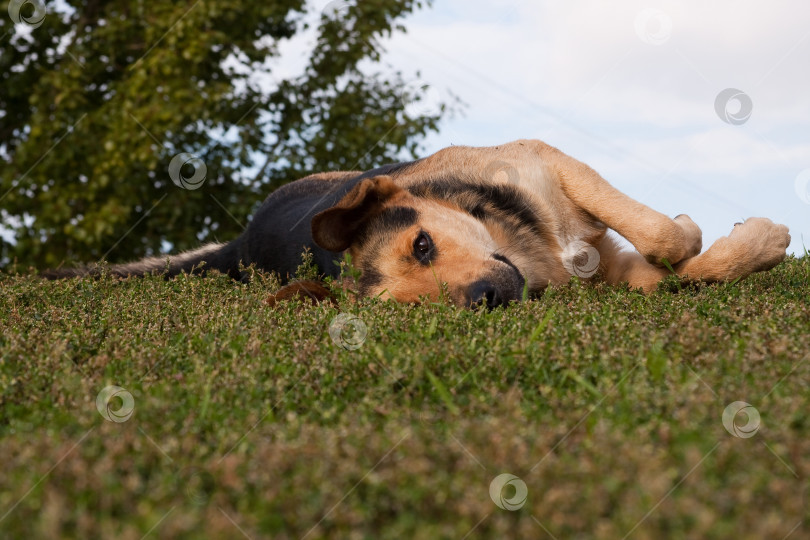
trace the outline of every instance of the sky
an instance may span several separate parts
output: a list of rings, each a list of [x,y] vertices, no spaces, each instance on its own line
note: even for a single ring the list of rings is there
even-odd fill
[[[810,3],[805,0],[620,1],[588,0],[434,0],[433,5],[403,19],[407,30],[384,41],[383,64],[430,88],[425,110],[454,94],[466,104],[461,114],[442,122],[440,129],[425,140],[424,156],[451,145],[491,146],[523,138],[539,138],[591,166],[618,189],[653,208],[671,216],[686,213],[696,221],[704,233],[704,249],[747,217],[763,216],[788,226],[793,240],[788,251],[800,255],[810,243]],[[314,28],[281,45],[268,85],[301,72],[314,38]],[[347,0],[311,0],[310,22],[317,23],[322,11],[340,9]]]
[[[506,0],[495,3],[476,0],[436,0],[432,6],[404,19],[408,31],[385,42],[384,62],[431,85],[430,92],[438,101],[453,93],[466,103],[463,114],[444,122],[439,132],[426,140],[426,155],[449,145],[491,146],[522,138],[539,138],[591,166],[622,192],[670,216],[687,213],[704,232],[704,249],[747,217],[764,216],[789,226],[792,238],[789,251],[801,255],[810,243],[810,2],[778,0],[768,2],[714,0],[710,2],[559,0]]]

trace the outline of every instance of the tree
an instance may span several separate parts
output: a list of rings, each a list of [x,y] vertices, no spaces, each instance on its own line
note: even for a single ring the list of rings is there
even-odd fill
[[[168,241],[175,249],[191,248],[206,240],[228,240],[241,232],[252,209],[276,186],[319,170],[366,169],[416,153],[423,138],[449,109],[445,103],[427,114],[413,113],[407,102],[422,99],[424,86],[406,83],[401,72],[381,72],[381,39],[404,29],[397,20],[425,4],[419,0],[363,0],[350,4],[339,0],[330,2],[314,28],[307,26],[304,0],[247,1],[101,0],[46,2],[39,0],[11,0],[8,18],[0,18],[0,156],[0,210],[5,228],[14,231],[14,242],[2,242],[2,258],[42,267],[103,258],[113,261],[159,252]],[[278,78],[271,67],[282,43],[305,31],[314,31],[315,40],[301,76]]]

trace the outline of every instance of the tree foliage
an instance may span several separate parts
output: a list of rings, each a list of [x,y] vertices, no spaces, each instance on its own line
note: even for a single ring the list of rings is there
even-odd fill
[[[248,215],[273,187],[319,170],[366,169],[417,152],[421,140],[448,110],[445,105],[415,114],[408,103],[424,98],[423,86],[406,82],[401,72],[381,69],[382,39],[402,29],[400,18],[424,6],[420,0],[362,0],[355,3],[331,2],[311,27],[304,0],[245,1],[98,0],[46,2],[39,0],[11,0],[8,18],[0,17],[0,210],[5,228],[14,230],[14,241],[2,243],[2,258],[41,267],[82,260],[120,260],[160,251],[167,241],[177,249],[191,248],[206,240],[228,240],[242,231]],[[303,33],[313,36],[299,75],[282,76],[275,67],[282,45]]]

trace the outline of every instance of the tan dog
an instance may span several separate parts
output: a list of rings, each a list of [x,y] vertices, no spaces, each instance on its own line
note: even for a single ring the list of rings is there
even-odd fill
[[[284,186],[269,196],[243,235],[228,244],[210,245],[174,258],[156,258],[110,268],[121,275],[168,269],[169,274],[198,269],[200,263],[239,278],[239,262],[278,272],[285,280],[294,273],[304,247],[312,250],[316,264],[324,275],[338,276],[337,261],[347,252],[360,272],[359,293],[407,302],[439,298],[443,287],[456,304],[467,306],[485,303],[490,307],[521,299],[525,289],[535,294],[549,285],[567,283],[573,275],[589,280],[600,279],[650,291],[673,269],[681,278],[711,282],[743,278],[755,271],[768,270],[783,260],[790,240],[788,229],[765,218],[749,218],[702,253],[701,229],[685,214],[672,219],[619,192],[588,166],[540,141],[523,140],[491,148],[450,147],[422,160],[383,167],[372,171],[316,174]],[[622,252],[606,231],[611,228],[635,246],[637,252]],[[277,299],[312,290],[309,285],[297,284],[283,290]]]

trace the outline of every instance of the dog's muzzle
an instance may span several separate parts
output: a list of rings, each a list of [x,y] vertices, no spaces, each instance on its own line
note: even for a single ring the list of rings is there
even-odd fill
[[[512,301],[521,301],[525,280],[513,263],[501,255],[495,255],[493,258],[502,263],[493,268],[486,276],[474,282],[467,287],[468,307],[477,308],[484,306],[490,310],[500,306],[505,306]]]

